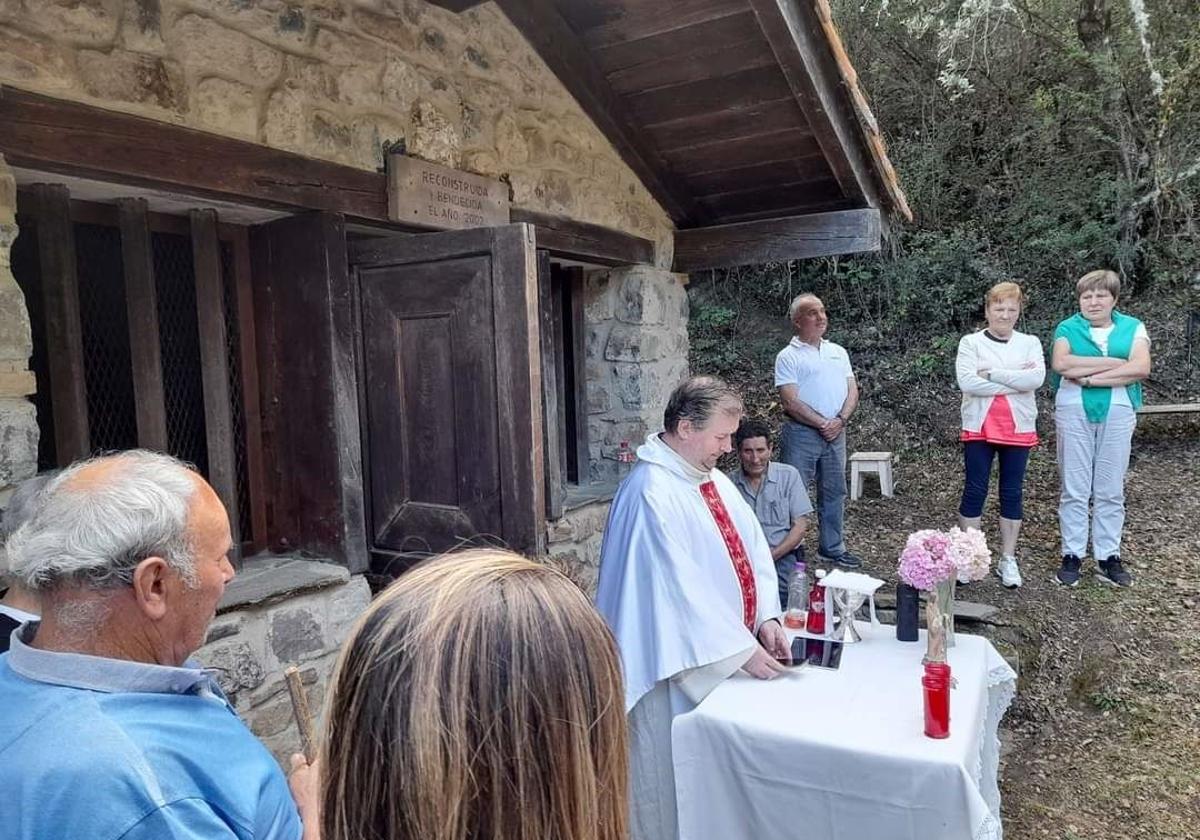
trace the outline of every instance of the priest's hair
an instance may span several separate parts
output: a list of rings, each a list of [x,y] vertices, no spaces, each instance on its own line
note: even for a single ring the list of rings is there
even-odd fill
[[[696,429],[705,428],[716,412],[721,411],[731,416],[740,416],[745,408],[740,394],[721,379],[713,376],[696,376],[685,380],[671,394],[664,412],[664,430],[675,435],[682,420],[689,420]]]
[[[628,752],[620,660],[609,629],[583,592],[562,573],[503,550],[487,549],[442,555],[409,571],[382,593],[357,623],[339,657],[328,698],[322,753],[322,836],[328,840],[624,840],[627,836]]]

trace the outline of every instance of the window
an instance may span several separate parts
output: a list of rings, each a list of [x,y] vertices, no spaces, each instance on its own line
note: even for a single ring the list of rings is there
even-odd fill
[[[567,267],[553,260],[547,251],[539,251],[539,277],[541,312],[541,337],[543,352],[543,399],[546,456],[547,514],[552,519],[562,516],[564,497],[570,488],[590,483],[586,382],[586,336],[584,322],[583,268]]]
[[[87,454],[142,446],[165,451],[195,465],[213,484],[230,512],[235,538],[246,552],[263,546],[261,475],[251,465],[261,454],[257,389],[246,385],[257,381],[245,228],[219,223],[213,211],[198,211],[190,217],[150,213],[141,199],[113,204],[72,201],[64,187],[38,185],[18,194],[19,235],[12,249],[12,270],[28,304],[33,342],[31,366],[39,382],[35,402],[40,430],[39,469],[55,468]]]

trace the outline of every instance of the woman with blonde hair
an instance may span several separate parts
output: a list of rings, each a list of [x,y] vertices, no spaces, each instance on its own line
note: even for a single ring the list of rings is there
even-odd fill
[[[627,740],[619,657],[610,631],[581,590],[560,572],[501,550],[475,550],[440,557],[410,571],[381,594],[357,624],[338,661],[329,699],[321,766],[321,826],[324,840],[624,840],[627,834]]]
[[[1023,584],[1015,550],[1022,522],[1023,483],[1030,450],[1038,443],[1036,428],[1037,407],[1035,393],[1045,380],[1045,364],[1042,346],[1037,337],[1015,330],[1024,300],[1023,292],[1016,282],[1002,282],[990,288],[985,299],[986,328],[961,338],[956,359],[957,382],[962,393],[961,413],[965,479],[959,510],[959,526],[979,528],[993,460],[999,462],[999,484],[1001,557],[996,567],[1004,587],[1015,588]]]
[[[1150,339],[1141,320],[1115,310],[1121,281],[1113,270],[1096,270],[1083,275],[1075,284],[1080,311],[1061,322],[1056,329],[1052,353],[1058,457],[1061,487],[1059,515],[1063,559],[1055,580],[1062,585],[1074,587],[1078,583],[1089,537],[1089,500],[1091,504],[1091,542],[1099,580],[1108,585],[1126,587],[1133,581],[1121,562],[1120,545],[1125,515],[1124,486],[1137,410],[1142,404],[1141,383],[1151,370]]]

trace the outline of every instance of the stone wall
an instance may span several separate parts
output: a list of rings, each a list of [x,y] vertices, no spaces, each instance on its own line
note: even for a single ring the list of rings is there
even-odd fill
[[[585,280],[586,364],[591,481],[597,483],[615,482],[621,469],[616,457],[623,440],[634,450],[649,433],[662,428],[662,413],[671,390],[688,375],[688,356],[686,276],[647,266],[637,266],[590,273]]]
[[[672,389],[688,375],[686,276],[643,266],[589,272],[585,279],[586,365],[590,484],[569,493],[563,517],[546,525],[549,556],[590,594],[594,593],[603,532],[613,491],[630,468],[616,460],[623,440],[635,451],[649,433],[662,429],[662,413]]]
[[[605,494],[596,500],[567,510],[561,519],[548,523],[547,532],[547,542],[550,561],[558,566],[591,597],[595,593],[603,532],[610,506],[611,494]]]
[[[657,241],[659,265],[671,263],[670,219],[524,39],[492,3],[459,15],[413,0],[0,0],[0,83],[209,131],[366,169],[382,167],[384,146],[402,141],[410,154],[510,182],[515,205],[605,225]]]
[[[300,741],[282,671],[291,664],[299,667],[312,714],[320,715],[336,657],[353,624],[370,603],[371,594],[363,576],[350,576],[344,567],[283,557],[250,558],[228,589],[217,618],[210,627],[207,643],[194,654],[204,666],[217,669],[219,681],[243,719],[285,767],[288,755],[300,751]]]
[[[27,369],[32,347],[29,318],[23,295],[12,274],[10,266],[10,248],[18,233],[15,221],[16,193],[14,180],[2,156],[0,156],[0,510],[4,507],[15,484],[33,475],[37,467],[38,429],[34,405],[25,397],[35,392],[34,375]],[[0,574],[6,569],[6,564],[0,561]]]

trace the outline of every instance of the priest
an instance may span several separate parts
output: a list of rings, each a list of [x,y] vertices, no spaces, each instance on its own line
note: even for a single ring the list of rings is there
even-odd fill
[[[639,460],[614,497],[604,535],[596,602],[616,636],[625,675],[625,704],[630,723],[631,835],[634,840],[675,840],[678,834],[670,726],[675,715],[690,710],[722,681],[740,670],[761,680],[776,677],[790,658],[788,641],[781,625],[777,580],[771,552],[755,514],[732,483],[716,466],[719,457],[732,451],[732,439],[744,410],[739,395],[718,378],[703,376],[688,379],[673,391],[664,414],[664,431],[649,436],[636,452]]]

